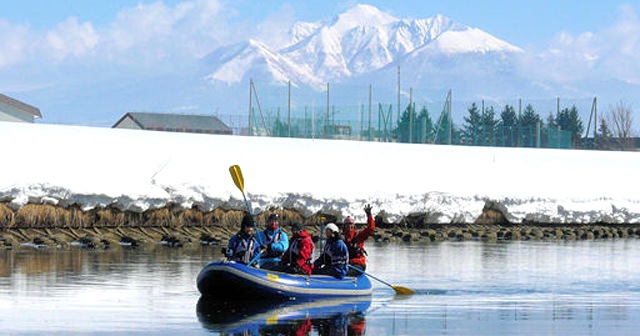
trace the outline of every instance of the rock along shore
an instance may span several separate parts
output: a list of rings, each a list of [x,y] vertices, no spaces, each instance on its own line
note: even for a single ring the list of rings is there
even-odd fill
[[[51,205],[29,204],[15,211],[0,202],[0,248],[10,249],[23,246],[44,247],[65,247],[73,244],[89,248],[109,248],[112,244],[133,245],[154,242],[174,247],[180,247],[186,244],[215,245],[225,246],[230,237],[237,232],[244,211],[229,209],[216,209],[210,212],[204,212],[197,209],[182,209],[170,206],[140,213],[123,211],[110,207],[83,211],[78,207],[63,208]],[[583,240],[629,238],[640,239],[640,224],[583,223],[567,224],[541,223],[510,223],[499,209],[486,206],[482,214],[472,223],[435,224],[425,222],[426,214],[413,214],[396,223],[387,223],[381,211],[376,217],[377,227],[372,239],[378,242],[403,242],[418,243],[477,240],[485,241],[552,240]],[[257,214],[255,219],[261,229],[268,213],[277,212],[282,216],[281,225],[286,228],[292,222],[302,222],[310,233],[317,239],[321,228],[321,217],[326,222],[339,222],[338,218],[329,214],[315,214],[310,217],[303,217],[299,212],[283,209],[275,209],[267,213]]]

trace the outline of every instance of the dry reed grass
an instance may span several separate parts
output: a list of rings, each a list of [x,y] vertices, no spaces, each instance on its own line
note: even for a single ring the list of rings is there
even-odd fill
[[[146,212],[148,217],[148,219],[144,222],[144,226],[153,226],[170,227],[174,225],[175,219],[171,210],[167,208],[156,209],[150,210]]]
[[[114,209],[110,208],[104,209],[96,209],[94,216],[93,226],[100,227],[110,227],[114,226],[117,227],[126,226],[131,220],[125,212],[118,211]]]
[[[49,228],[65,226],[69,221],[68,210],[51,205],[33,204],[27,204],[18,210],[15,215],[15,225],[19,227],[40,228],[49,227]]]
[[[28,204],[15,211],[5,204],[0,202],[0,228],[21,228],[44,229],[69,228],[76,229],[142,227],[159,227],[180,229],[192,226],[203,227],[220,228],[227,232],[236,232],[246,211],[218,208],[208,212],[204,212],[197,209],[181,209],[171,205],[163,208],[147,210],[141,213],[129,211],[123,211],[113,207],[100,208],[84,211],[76,204],[66,208],[47,204]],[[280,223],[281,227],[287,227],[294,222],[301,222],[306,225],[318,224],[316,216],[307,219],[295,210],[281,209],[271,210],[253,216],[259,229],[263,229],[269,215],[274,212],[280,215]]]
[[[2,203],[0,203],[0,228],[11,228],[14,224],[14,214],[13,210],[6,205]]]
[[[188,209],[183,211],[179,214],[177,219],[180,226],[194,226],[192,225],[202,226],[204,223],[204,214],[200,211],[193,209]]]

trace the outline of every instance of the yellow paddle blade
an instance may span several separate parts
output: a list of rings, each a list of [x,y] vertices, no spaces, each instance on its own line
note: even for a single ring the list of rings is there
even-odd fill
[[[405,287],[399,286],[392,286],[392,287],[396,293],[396,294],[401,295],[412,295],[416,293],[414,290]]]
[[[239,165],[233,165],[229,167],[229,169],[230,173],[235,184],[244,195],[244,181],[243,177],[242,172]]]

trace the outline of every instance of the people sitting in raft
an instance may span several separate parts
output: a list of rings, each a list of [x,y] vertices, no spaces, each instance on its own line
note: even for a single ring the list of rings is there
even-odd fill
[[[261,244],[262,253],[258,262],[260,267],[264,269],[272,269],[279,265],[282,256],[289,246],[289,239],[287,234],[283,231],[279,225],[280,218],[278,214],[270,214],[267,220],[265,229],[258,233],[257,241]]]
[[[283,272],[295,274],[300,274],[311,275],[312,271],[312,260],[313,252],[315,247],[310,234],[305,230],[303,224],[298,222],[295,222],[291,224],[292,236],[289,242],[289,248],[286,250],[281,259],[280,265],[273,269]]]
[[[325,228],[326,240],[323,253],[321,255],[314,263],[313,268],[313,274],[317,274],[330,275],[340,279],[347,275],[349,254],[347,246],[341,238],[338,227],[333,223],[328,223]]]
[[[345,244],[347,245],[349,253],[349,265],[348,276],[357,276],[363,274],[357,270],[366,271],[366,252],[364,248],[364,244],[369,237],[375,232],[375,222],[371,212],[372,207],[369,203],[363,207],[367,218],[367,227],[360,231],[355,230],[355,221],[353,217],[349,216],[346,217],[343,223],[343,233]]]
[[[229,261],[233,261],[244,264],[249,264],[260,251],[260,244],[256,241],[256,237],[254,233],[253,217],[249,214],[245,214],[242,219],[241,228],[235,235],[230,238],[225,254]]]

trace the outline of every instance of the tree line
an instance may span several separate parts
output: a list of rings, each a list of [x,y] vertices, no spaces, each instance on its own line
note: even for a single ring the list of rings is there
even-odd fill
[[[585,128],[578,109],[575,105],[561,109],[555,113],[551,112],[544,120],[531,104],[526,105],[521,112],[517,112],[514,106],[508,104],[497,110],[494,106],[480,107],[474,101],[467,109],[462,125],[454,125],[444,113],[434,122],[426,106],[417,113],[415,103],[407,105],[392,131],[395,141],[409,143],[445,143],[482,146],[527,147],[562,148],[610,150],[634,150],[633,114],[631,107],[623,102],[609,108],[609,112],[599,119],[599,128],[591,134],[584,134]]]

